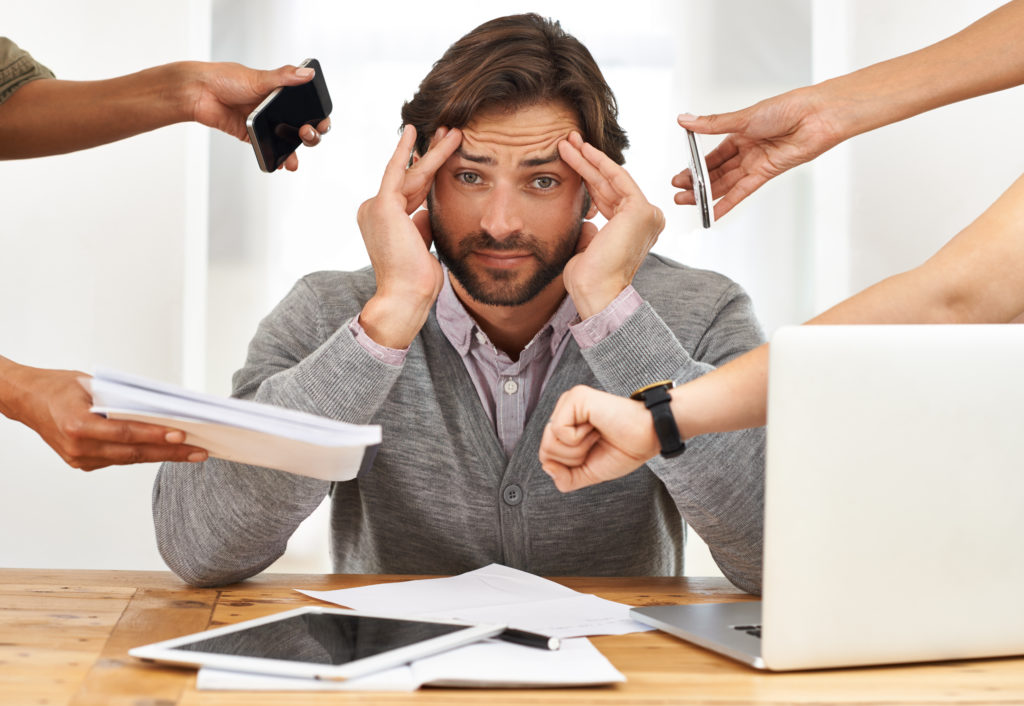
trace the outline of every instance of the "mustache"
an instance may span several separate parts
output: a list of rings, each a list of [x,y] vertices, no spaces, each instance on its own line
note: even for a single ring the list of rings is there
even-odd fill
[[[479,249],[494,251],[520,251],[525,250],[540,257],[544,254],[534,237],[519,232],[513,233],[499,240],[483,230],[468,235],[462,240],[460,249],[464,252]]]

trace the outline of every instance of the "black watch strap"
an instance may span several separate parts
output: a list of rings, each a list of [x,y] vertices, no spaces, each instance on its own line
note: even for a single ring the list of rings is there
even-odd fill
[[[632,394],[630,398],[643,401],[646,407],[651,412],[655,431],[661,446],[661,455],[666,458],[671,458],[679,455],[685,451],[685,444],[681,437],[670,406],[671,398],[669,391],[675,384],[669,380],[665,380],[640,388]]]

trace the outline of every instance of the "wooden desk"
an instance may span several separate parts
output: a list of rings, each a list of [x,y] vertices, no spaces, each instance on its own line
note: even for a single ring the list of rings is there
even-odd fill
[[[290,589],[297,587],[326,590],[412,577],[270,574],[222,589],[197,589],[186,586],[168,572],[136,572],[0,569],[0,705],[64,704],[110,706],[301,705],[352,702],[387,704],[411,702],[513,704],[741,704],[837,703],[852,704],[1024,704],[1024,659],[973,660],[930,665],[838,670],[789,674],[763,674],[659,632],[591,638],[595,644],[627,678],[626,683],[609,687],[544,690],[458,690],[427,688],[414,693],[292,693],[196,692],[194,671],[146,665],[126,655],[131,647],[316,602]],[[635,605],[748,599],[722,579],[630,578],[612,579],[558,579],[570,588]]]

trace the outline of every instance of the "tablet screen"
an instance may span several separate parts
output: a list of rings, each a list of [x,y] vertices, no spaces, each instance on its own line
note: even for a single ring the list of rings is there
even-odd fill
[[[269,623],[210,638],[179,645],[175,649],[187,651],[329,665],[340,665],[462,630],[465,626],[422,622],[348,614],[320,613],[305,613]]]

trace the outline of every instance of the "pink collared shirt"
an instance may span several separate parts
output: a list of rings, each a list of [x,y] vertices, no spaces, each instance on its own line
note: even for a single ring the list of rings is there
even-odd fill
[[[522,351],[517,362],[495,346],[478,326],[456,295],[445,270],[444,284],[436,304],[436,315],[440,328],[462,359],[478,393],[482,405],[493,425],[506,454],[511,455],[536,405],[568,342],[570,332],[582,350],[595,345],[617,330],[642,304],[642,297],[629,285],[602,311],[581,321],[571,298],[566,296],[554,314]],[[360,326],[357,316],[350,321],[349,329],[365,350],[382,362],[394,365],[402,365],[408,349],[393,349],[382,346],[371,339]]]

